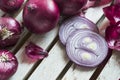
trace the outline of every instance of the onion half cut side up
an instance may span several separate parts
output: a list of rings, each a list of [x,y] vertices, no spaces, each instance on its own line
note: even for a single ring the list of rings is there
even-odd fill
[[[66,44],[66,48],[67,54],[70,59],[77,64],[81,66],[90,67],[95,67],[99,65],[106,57],[108,52],[108,47],[106,41],[98,34],[89,30],[80,30],[73,32],[68,39]]]
[[[99,32],[97,26],[91,21],[84,17],[79,16],[75,16],[71,18],[64,21],[62,25],[60,27],[59,32],[59,36],[60,40],[63,44],[64,46],[66,43],[66,41],[70,34],[75,31],[81,29],[88,29],[97,33]]]

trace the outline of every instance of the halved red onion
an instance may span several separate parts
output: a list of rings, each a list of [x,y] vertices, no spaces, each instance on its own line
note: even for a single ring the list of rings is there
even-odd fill
[[[112,26],[108,26],[105,32],[105,37],[108,44],[109,48],[114,49],[120,51],[120,26],[116,26],[110,25]]]
[[[48,52],[44,50],[44,49],[37,45],[32,42],[30,42],[25,48],[25,52],[29,58],[33,59],[34,60],[42,59],[48,56]]]
[[[14,74],[16,71],[18,67],[18,63],[17,58],[13,55],[14,54],[7,50],[0,50],[0,80],[8,80],[8,78],[10,78],[13,74],[14,76]]]
[[[98,34],[92,31],[88,30],[78,30],[74,32],[73,32],[69,37],[66,44],[66,49],[68,57],[74,62],[79,65],[89,67],[94,67],[98,65],[106,58],[108,51],[108,46],[106,42],[103,37],[102,37]]]
[[[21,34],[21,27],[18,21],[17,22],[14,18],[8,17],[4,17],[0,18],[0,47],[2,48],[15,45],[19,39]]]
[[[66,43],[66,41],[70,34],[74,31],[81,29],[88,29],[97,33],[99,32],[97,26],[92,22],[86,18],[84,17],[78,16],[74,16],[76,17],[73,17],[63,22],[61,26],[60,25],[59,33],[59,37],[61,42],[65,45]]]

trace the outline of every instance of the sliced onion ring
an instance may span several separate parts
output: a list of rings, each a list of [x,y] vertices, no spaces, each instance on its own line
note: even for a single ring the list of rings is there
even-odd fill
[[[66,42],[66,41],[68,37],[72,32],[77,30],[80,29],[88,29],[98,33],[99,32],[97,26],[92,22],[86,18],[80,16],[77,16],[73,17],[63,22],[64,23],[60,26],[59,33],[59,37],[61,41],[65,46]]]
[[[108,46],[105,40],[98,34],[89,30],[79,30],[74,32],[69,36],[69,37],[66,44],[66,49],[68,57],[75,63],[82,66],[90,67],[94,67],[98,65],[106,58],[108,51]]]

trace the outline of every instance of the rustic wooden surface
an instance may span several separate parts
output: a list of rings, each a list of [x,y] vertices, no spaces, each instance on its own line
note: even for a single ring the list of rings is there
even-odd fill
[[[40,35],[36,35],[29,32],[26,28],[24,29],[20,39],[17,44],[9,49],[10,50],[14,53],[18,60],[19,64],[17,72],[8,80],[119,80],[120,76],[120,55],[118,51],[113,51],[112,54],[110,54],[102,64],[95,68],[86,68],[75,65],[74,63],[70,61],[66,54],[65,47],[60,43],[58,35],[59,25],[57,25],[56,28],[45,34]],[[104,30],[107,25],[109,25],[109,21],[107,20],[103,14],[103,12],[102,8],[106,6],[108,5],[106,5],[104,6],[102,6],[93,8],[89,8],[86,12],[85,17],[89,19],[95,23],[98,27],[102,36],[104,36]],[[35,43],[43,48],[49,52],[49,56],[46,58],[42,60],[39,60],[35,62],[33,62],[28,58],[25,55],[25,51],[24,53],[25,46],[31,41]],[[21,23],[22,23],[22,14],[24,5],[23,3],[23,5],[19,11],[12,15],[7,14],[0,10],[0,15],[2,18],[3,14],[5,16],[9,16],[13,17],[18,21]],[[24,4],[25,3],[28,0],[25,0]],[[107,4],[109,5],[111,4]]]

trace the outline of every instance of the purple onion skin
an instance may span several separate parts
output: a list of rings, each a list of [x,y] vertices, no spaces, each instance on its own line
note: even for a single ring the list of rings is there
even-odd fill
[[[55,27],[58,22],[59,18],[59,10],[56,4],[51,0],[29,0],[25,6],[24,8],[23,15],[23,20],[25,25],[29,31],[34,33],[39,34],[45,33],[51,30]]]
[[[80,66],[89,67],[95,67],[99,65],[106,57],[108,52],[108,47],[107,43],[104,38],[100,36],[100,35],[92,31],[88,30],[78,30],[74,32],[69,36],[69,37],[66,44],[66,49],[68,57],[75,63]],[[92,44],[91,43],[97,44],[93,48],[93,44]],[[92,45],[90,46],[90,44]],[[85,39],[86,38],[88,39]]]
[[[17,58],[13,55],[14,54],[7,50],[0,50],[0,80],[8,80],[13,74],[14,76],[14,74],[16,71],[18,67],[18,63]]]
[[[25,48],[25,52],[28,57],[34,60],[39,60],[43,59],[48,56],[48,52],[44,50],[44,49],[37,45],[32,42],[30,42]]]
[[[59,7],[61,14],[65,16],[69,16],[74,15],[78,13],[79,13],[80,9],[87,3],[87,0],[54,0],[57,4]]]
[[[14,19],[10,17],[3,17],[1,18],[0,19],[0,47],[3,48],[15,45],[20,37],[21,32],[21,28],[19,23]],[[10,35],[6,37],[5,38],[6,35]]]
[[[114,4],[116,5],[108,6],[104,8],[103,9],[105,15],[109,20],[111,25],[113,25],[117,23],[119,20],[120,22],[120,12],[119,14],[120,10],[120,4]]]
[[[16,11],[20,8],[24,1],[25,0],[0,0],[0,9],[1,9],[6,12],[8,13],[12,13]]]
[[[109,48],[114,49],[120,51],[120,26],[116,26],[114,25],[115,26],[112,25],[110,26],[108,26],[105,32],[105,37],[108,44]]]

